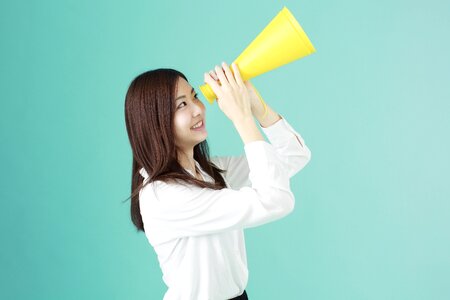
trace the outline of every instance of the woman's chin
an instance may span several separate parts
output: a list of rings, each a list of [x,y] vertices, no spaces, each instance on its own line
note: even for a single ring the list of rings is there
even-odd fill
[[[204,137],[204,138],[199,139],[198,143],[200,143],[206,140],[207,138],[207,132]]]

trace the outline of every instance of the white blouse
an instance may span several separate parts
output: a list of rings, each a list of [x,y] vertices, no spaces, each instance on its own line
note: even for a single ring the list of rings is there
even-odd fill
[[[301,170],[310,160],[312,154],[302,138],[284,118],[270,126],[262,129],[270,142],[262,141],[254,141],[244,145],[245,155],[237,156],[211,157],[212,162],[222,169],[226,169],[224,176],[227,188],[217,190],[157,181],[149,183],[140,191],[139,198],[141,214],[147,239],[156,252],[163,275],[162,279],[168,288],[163,300],[220,300],[229,299],[242,294],[248,282],[247,259],[243,229],[262,225],[282,218],[294,210],[295,201],[288,179]],[[205,181],[213,182],[213,179],[202,170],[199,164],[195,162]],[[140,172],[144,179],[148,180],[148,173],[142,168]]]

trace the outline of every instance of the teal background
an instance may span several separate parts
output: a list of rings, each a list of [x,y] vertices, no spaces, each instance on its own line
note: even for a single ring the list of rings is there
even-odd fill
[[[130,190],[131,154],[124,123],[124,97],[129,84],[136,75],[149,69],[169,67],[183,71],[197,91],[204,73],[223,61],[232,62],[285,4],[295,15],[317,49],[315,54],[260,76],[252,81],[269,104],[282,115],[301,133],[312,152],[311,162],[291,180],[297,203],[295,211],[284,219],[246,231],[250,275],[247,289],[250,299],[450,299],[450,189],[449,185],[450,75],[450,1],[362,1],[358,0],[324,1],[44,1],[2,1],[0,5],[1,56],[0,79],[1,202],[0,299],[161,299],[166,290],[155,254],[142,233],[136,233],[129,218],[129,202],[123,203]],[[210,149],[213,155],[241,154],[244,146],[232,125],[216,106],[207,104],[207,112]]]

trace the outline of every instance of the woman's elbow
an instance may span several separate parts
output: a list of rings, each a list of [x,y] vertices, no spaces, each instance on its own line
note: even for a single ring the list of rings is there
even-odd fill
[[[294,194],[290,191],[286,192],[285,192],[281,195],[282,199],[280,199],[279,203],[282,204],[280,208],[280,209],[282,216],[285,216],[289,214],[294,211],[295,205],[295,198]]]
[[[295,158],[290,161],[289,171],[289,177],[291,177],[298,173],[300,171],[308,164],[311,159],[311,155],[309,151],[308,153],[302,154],[302,155]]]

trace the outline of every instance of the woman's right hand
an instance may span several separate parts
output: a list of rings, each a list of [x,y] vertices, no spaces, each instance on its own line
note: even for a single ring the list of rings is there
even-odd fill
[[[251,94],[241,77],[239,70],[236,64],[232,63],[233,74],[226,63],[222,63],[222,68],[218,66],[215,67],[215,74],[204,73],[204,81],[210,86],[216,95],[219,107],[228,118],[234,123],[250,118],[252,118],[251,101]]]

